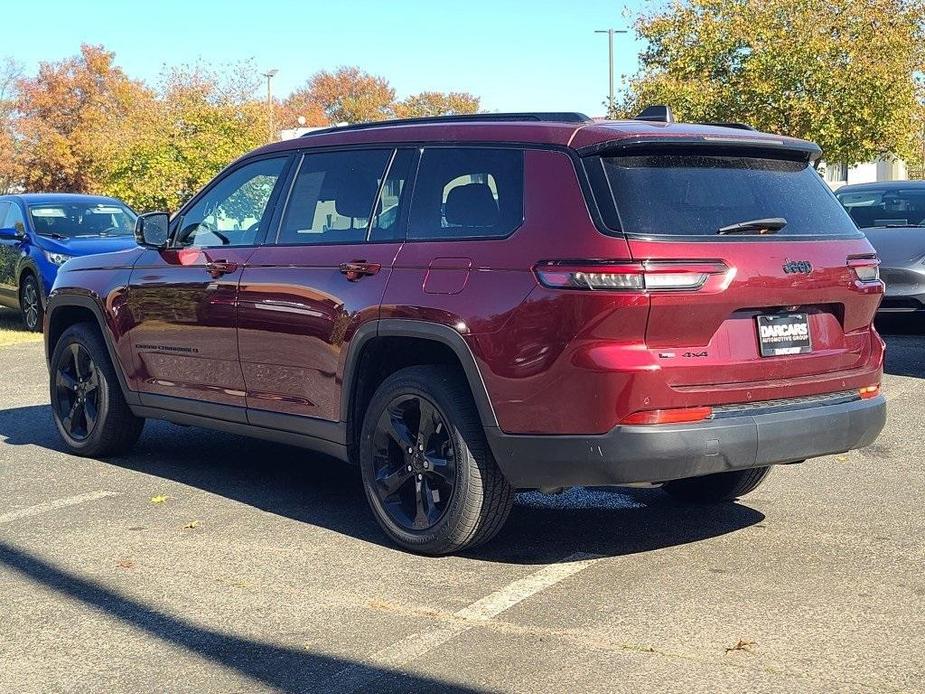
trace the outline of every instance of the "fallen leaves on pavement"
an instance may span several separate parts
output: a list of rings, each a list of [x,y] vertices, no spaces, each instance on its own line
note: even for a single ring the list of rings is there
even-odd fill
[[[163,495],[159,495],[151,497],[150,502],[153,504],[160,504],[166,502],[170,497]]]
[[[731,652],[738,651],[743,651],[748,653],[752,653],[753,646],[757,645],[755,641],[751,641],[740,639],[734,646],[725,648],[725,651],[727,654]]]
[[[194,529],[198,527],[199,525],[199,521],[197,520],[193,520],[183,526],[183,529]]]

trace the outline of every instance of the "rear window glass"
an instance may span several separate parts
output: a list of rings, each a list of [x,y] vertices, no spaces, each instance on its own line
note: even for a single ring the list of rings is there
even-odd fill
[[[787,222],[777,235],[818,235],[856,233],[856,227],[816,171],[806,162],[738,156],[716,156],[692,154],[648,154],[644,155],[603,157],[602,163],[617,210],[622,232],[652,235],[716,235],[720,228],[743,222],[772,218],[784,218]]]
[[[918,226],[925,225],[925,189],[891,189],[887,190],[859,191],[838,191],[837,197],[857,225],[862,228],[884,226]]]

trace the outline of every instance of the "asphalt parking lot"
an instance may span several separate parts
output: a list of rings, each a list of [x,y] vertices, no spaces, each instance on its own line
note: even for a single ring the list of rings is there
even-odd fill
[[[303,451],[201,430],[150,422],[134,454],[102,462],[63,454],[47,405],[46,374],[39,342],[0,347],[0,692],[504,691],[885,692],[925,690],[925,333],[906,330],[890,336],[885,391],[890,403],[888,428],[871,448],[776,470],[764,486],[738,504],[710,509],[677,506],[656,490],[573,490],[557,497],[522,494],[505,529],[492,544],[469,555],[436,559],[408,555],[389,546],[367,510],[356,471]]]

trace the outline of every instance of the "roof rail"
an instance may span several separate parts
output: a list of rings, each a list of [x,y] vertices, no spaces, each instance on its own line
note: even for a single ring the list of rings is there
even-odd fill
[[[735,122],[700,122],[699,125],[705,125],[717,127],[740,129],[752,131],[756,131],[756,128],[748,124]]]
[[[481,122],[509,122],[526,121],[572,123],[583,123],[593,120],[586,115],[578,112],[518,112],[508,113],[467,114],[395,119],[329,127],[305,133],[302,137],[309,137],[326,133],[370,129],[394,126],[420,124],[425,124]]]
[[[675,122],[673,114],[670,106],[664,105],[653,105],[646,108],[636,116],[633,120],[649,121],[654,122],[660,122],[669,124]]]

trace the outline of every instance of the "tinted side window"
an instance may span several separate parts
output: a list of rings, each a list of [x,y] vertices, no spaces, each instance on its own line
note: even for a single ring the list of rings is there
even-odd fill
[[[424,150],[414,190],[408,237],[414,239],[444,240],[448,239],[504,237],[516,230],[523,223],[523,151],[510,149],[469,148],[433,148]]]
[[[259,160],[236,169],[216,184],[183,215],[177,245],[206,247],[253,245],[259,237],[263,224],[267,224],[273,213],[267,206],[275,186],[285,166],[287,157]]]
[[[9,203],[9,210],[6,215],[3,225],[4,228],[15,228],[22,235],[25,231],[24,216],[18,204],[14,203]]]
[[[416,156],[415,150],[399,150],[394,157],[381,192],[377,207],[371,223],[369,237],[370,241],[386,241],[403,239],[404,233],[402,225],[406,216],[406,210],[408,198],[405,191],[410,191],[409,180],[413,173],[413,167]]]
[[[343,243],[365,243],[374,205],[392,150],[387,150],[356,150],[307,154],[303,158],[291,192],[277,243],[285,245]]]

